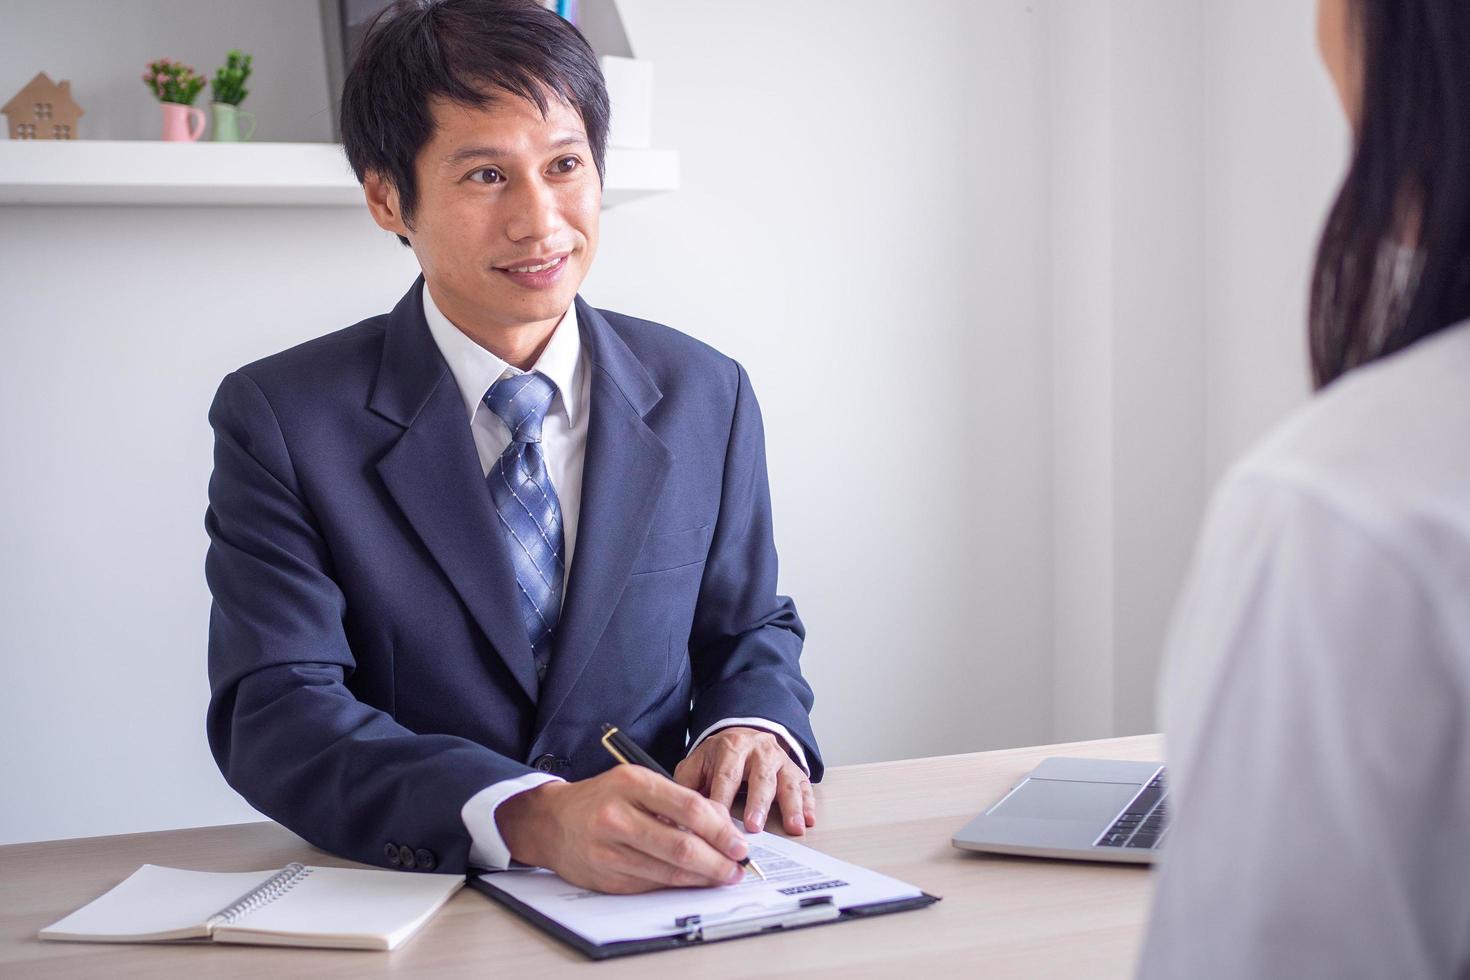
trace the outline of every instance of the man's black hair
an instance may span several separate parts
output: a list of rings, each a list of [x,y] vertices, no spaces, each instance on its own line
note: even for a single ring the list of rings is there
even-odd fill
[[[434,134],[429,98],[437,96],[480,109],[507,93],[526,99],[546,115],[548,93],[576,110],[582,119],[600,180],[605,174],[605,150],[610,110],[605,84],[595,55],[579,30],[534,0],[398,0],[373,21],[345,80],[340,111],[342,137],[347,157],[360,183],[371,170],[385,176],[398,192],[402,219],[410,224],[417,202],[415,159]]]

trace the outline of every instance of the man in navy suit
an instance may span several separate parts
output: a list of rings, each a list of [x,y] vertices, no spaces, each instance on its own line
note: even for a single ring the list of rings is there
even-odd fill
[[[591,308],[576,294],[596,251],[609,105],[595,58],[578,32],[531,0],[401,2],[373,27],[344,86],[343,142],[376,222],[412,247],[424,273],[390,312],[244,367],[225,378],[209,415],[217,437],[209,509],[211,747],[227,781],[257,808],[319,846],[351,859],[422,871],[540,864],[583,886],[614,892],[729,882],[748,846],[728,812],[737,792],[746,790],[745,829],[760,830],[774,804],[791,834],[815,822],[811,784],[823,770],[808,718],[813,696],[797,665],[804,632],[791,601],[775,593],[777,576],[761,419],[746,373],[731,359],[665,326]],[[676,782],[614,762],[598,743],[602,722],[613,721],[676,774]]]

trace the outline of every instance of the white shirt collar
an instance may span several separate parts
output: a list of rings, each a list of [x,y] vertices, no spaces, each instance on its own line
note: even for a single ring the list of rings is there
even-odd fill
[[[426,282],[422,292],[423,311],[432,337],[448,365],[462,396],[471,422],[482,405],[484,396],[491,386],[503,376],[525,373],[478,344],[454,325],[436,306]],[[575,303],[567,310],[532,369],[545,375],[556,387],[558,396],[551,409],[564,411],[569,428],[576,424],[580,389],[578,376],[582,366],[580,335]]]

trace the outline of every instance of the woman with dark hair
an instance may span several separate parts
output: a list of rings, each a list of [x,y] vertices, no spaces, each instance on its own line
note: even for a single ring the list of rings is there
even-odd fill
[[[1233,469],[1217,493],[1170,636],[1163,693],[1173,810],[1141,972],[1144,977],[1470,977],[1470,593],[1470,4],[1462,0],[1319,0],[1319,46],[1355,132],[1351,163],[1322,235],[1311,292],[1310,345],[1318,396]]]

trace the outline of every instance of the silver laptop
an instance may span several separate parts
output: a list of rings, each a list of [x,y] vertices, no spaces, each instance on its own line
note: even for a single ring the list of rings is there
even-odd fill
[[[1167,837],[1168,809],[1164,767],[1158,763],[1048,757],[994,805],[970,822],[951,839],[956,848],[1043,857],[1150,864]]]

